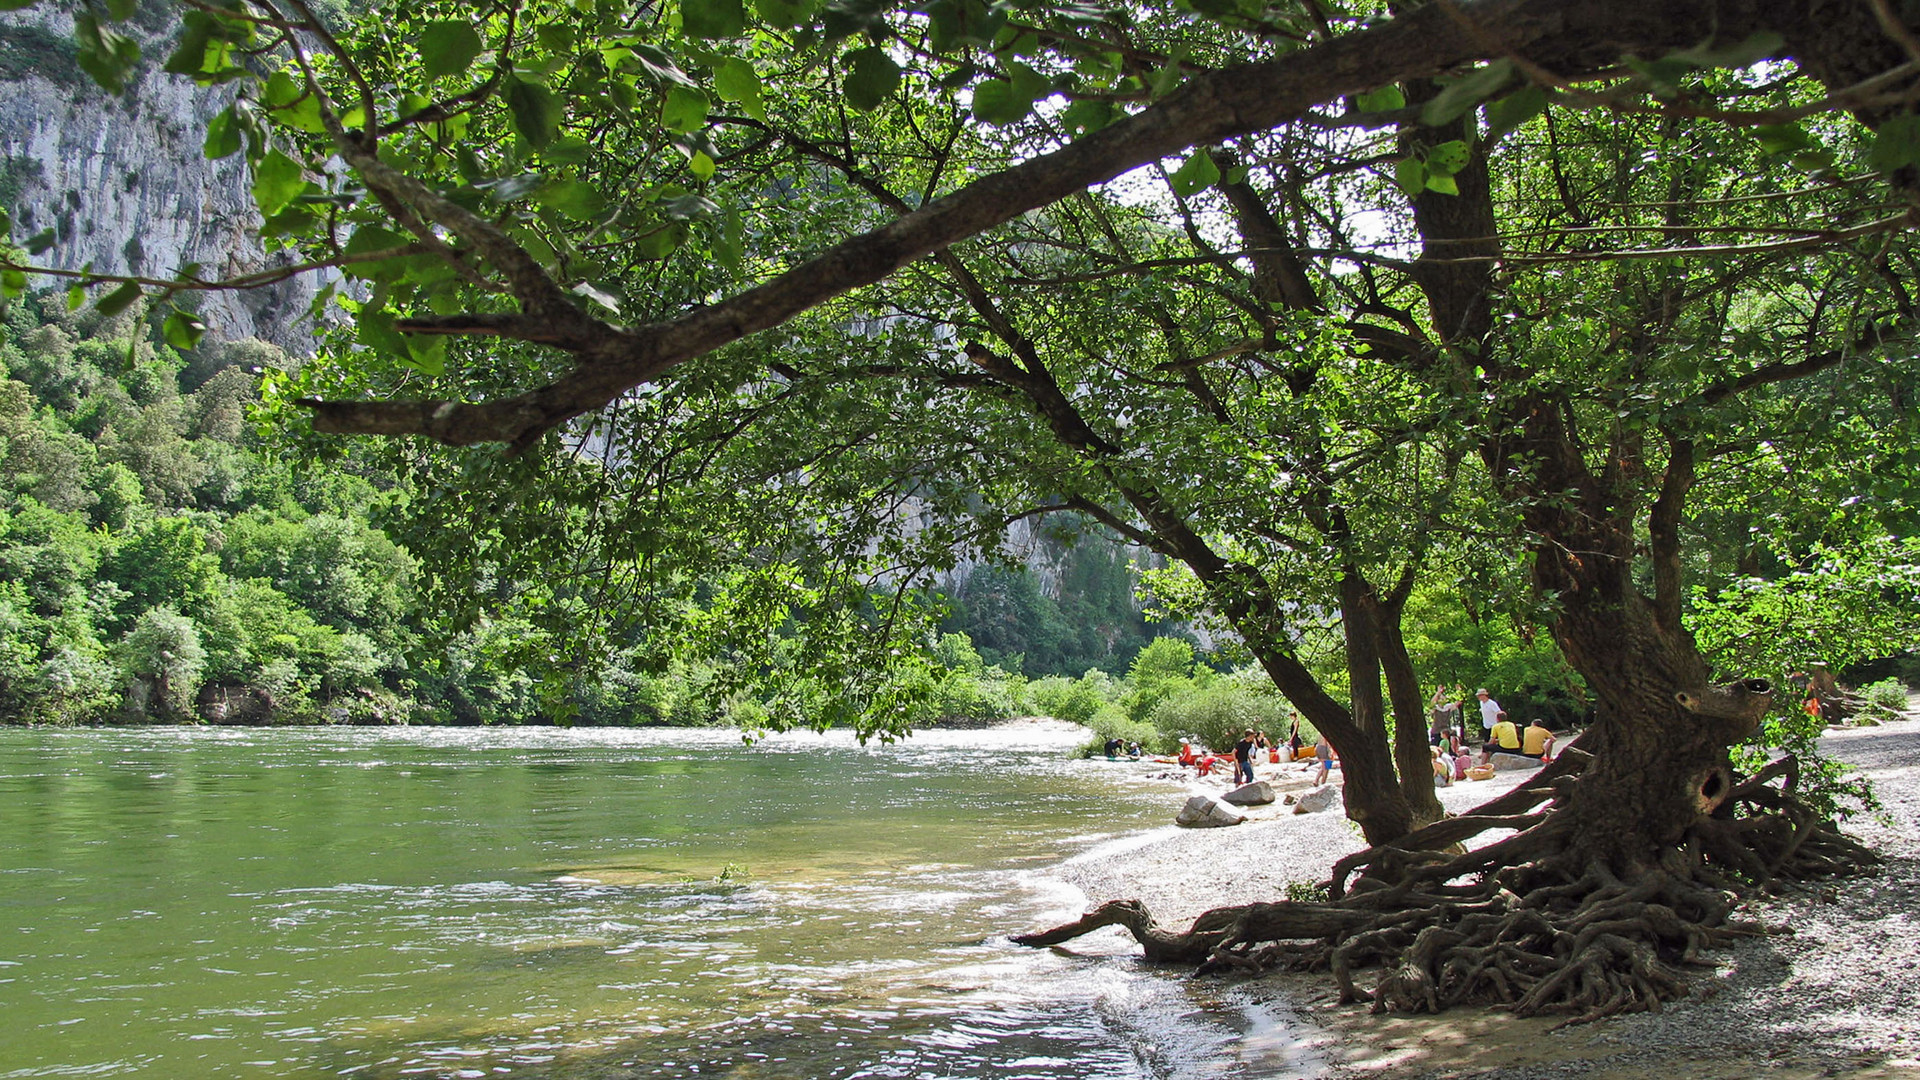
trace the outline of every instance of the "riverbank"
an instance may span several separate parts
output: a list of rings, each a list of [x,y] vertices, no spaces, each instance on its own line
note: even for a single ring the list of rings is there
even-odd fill
[[[1856,819],[1847,826],[1887,859],[1878,873],[1751,905],[1749,916],[1790,931],[1715,951],[1694,981],[1694,995],[1663,1010],[1553,1032],[1557,1018],[1518,1019],[1500,1010],[1455,1010],[1437,1017],[1374,1016],[1363,1006],[1338,1006],[1327,975],[1273,976],[1241,987],[1288,1010],[1312,1029],[1306,1037],[1313,1055],[1332,1063],[1321,1075],[1348,1080],[1366,1077],[1526,1080],[1577,1076],[1621,1080],[1656,1075],[1686,1075],[1692,1080],[1732,1080],[1762,1075],[1789,1080],[1836,1076],[1868,1080],[1920,1080],[1920,719],[1834,732],[1822,743],[1829,754],[1854,765],[1873,782],[1885,807],[1885,819]],[[1208,908],[1284,897],[1289,883],[1317,883],[1336,859],[1364,846],[1358,830],[1337,811],[1299,816],[1279,807],[1257,810],[1249,823],[1226,829],[1157,831],[1124,848],[1101,849],[1065,863],[1057,873],[1095,899],[1140,898],[1166,925],[1179,925]],[[1502,774],[1491,780],[1441,790],[1449,810],[1469,808],[1517,784],[1526,774]]]

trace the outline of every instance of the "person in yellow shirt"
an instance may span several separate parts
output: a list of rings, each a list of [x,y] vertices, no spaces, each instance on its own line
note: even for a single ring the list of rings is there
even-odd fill
[[[1536,758],[1544,762],[1551,759],[1551,751],[1555,741],[1555,736],[1542,720],[1535,718],[1522,733],[1523,746],[1521,752],[1524,756]]]
[[[1484,765],[1489,763],[1493,753],[1498,752],[1519,755],[1522,751],[1522,744],[1518,729],[1511,721],[1503,710],[1496,714],[1494,723],[1489,732],[1489,737],[1483,748],[1479,764]]]

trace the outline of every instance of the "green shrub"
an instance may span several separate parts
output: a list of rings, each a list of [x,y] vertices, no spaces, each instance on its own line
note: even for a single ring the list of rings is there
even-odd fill
[[[1114,705],[1118,689],[1111,677],[1097,669],[1090,669],[1078,681],[1051,675],[1028,684],[1028,700],[1043,714],[1054,718],[1091,726],[1095,718],[1105,707]]]
[[[1908,692],[1906,687],[1898,678],[1889,678],[1862,688],[1859,692],[1862,703],[1855,720],[1862,723],[1880,723],[1900,719],[1905,716],[1908,704]]]
[[[1171,744],[1161,732],[1150,724],[1131,720],[1118,707],[1109,705],[1096,713],[1087,723],[1095,736],[1080,748],[1080,755],[1089,757],[1104,754],[1106,741],[1117,738],[1124,742],[1138,743],[1146,753],[1163,753],[1172,750]]]
[[[1285,739],[1288,712],[1278,697],[1236,681],[1223,680],[1213,684],[1164,701],[1153,711],[1152,725],[1172,742],[1188,734],[1215,751],[1229,750],[1248,727],[1264,731],[1273,742]]]

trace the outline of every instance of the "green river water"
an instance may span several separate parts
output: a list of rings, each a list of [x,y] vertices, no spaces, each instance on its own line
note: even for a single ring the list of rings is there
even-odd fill
[[[1168,821],[1180,791],[1129,766],[1067,758],[1083,734],[1036,725],[985,732],[937,732],[866,748],[841,735],[782,735],[749,746],[722,731],[507,729],[0,729],[0,1077],[317,1078],[907,1077],[1165,1078],[1302,1075],[1287,1017],[1254,1005],[1232,985],[1144,967],[1117,930],[1070,953],[1015,948],[1003,935],[1072,917],[1086,898],[1050,880],[1046,869],[1089,850],[1121,848]]]

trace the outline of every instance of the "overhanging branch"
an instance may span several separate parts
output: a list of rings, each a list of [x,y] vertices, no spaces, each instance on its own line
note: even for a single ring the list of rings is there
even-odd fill
[[[1475,30],[1464,31],[1456,15],[1431,6],[1275,60],[1200,76],[1156,105],[1060,149],[991,175],[877,229],[855,236],[764,284],[674,319],[621,333],[587,318],[526,267],[502,266],[516,292],[551,302],[556,334],[578,361],[575,370],[545,387],[492,403],[313,403],[315,429],[339,433],[420,434],[451,443],[504,442],[523,449],[546,432],[689,360],[794,317],[849,290],[874,283],[927,254],[1189,147],[1270,129],[1334,98],[1405,80],[1431,77],[1463,62],[1517,51],[1559,70],[1580,71],[1629,51],[1656,52],[1712,40],[1738,40],[1760,26],[1763,12],[1702,0],[1630,0],[1602,5],[1575,0],[1484,0],[1465,6]],[[436,202],[434,194],[364,152],[347,154],[364,178],[418,205]],[[433,205],[430,215],[478,246],[490,239],[455,207]]]

